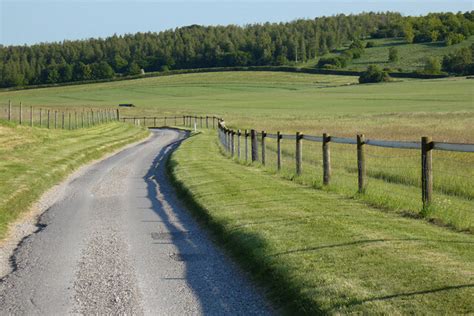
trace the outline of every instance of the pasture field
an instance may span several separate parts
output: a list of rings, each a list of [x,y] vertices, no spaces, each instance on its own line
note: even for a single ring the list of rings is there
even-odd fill
[[[21,216],[29,207],[36,200],[48,189],[63,179],[79,166],[98,158],[129,143],[136,141],[147,136],[149,131],[131,125],[114,122],[76,130],[50,130],[43,128],[35,128],[19,126],[0,119],[0,239],[5,237],[9,223]]]
[[[464,41],[458,44],[450,46],[445,46],[443,42],[423,43],[417,43],[409,44],[402,38],[371,39],[364,42],[372,42],[376,45],[370,48],[366,48],[361,58],[352,60],[344,69],[362,71],[366,69],[368,65],[377,65],[383,68],[389,68],[395,71],[400,68],[405,72],[412,71],[423,70],[427,57],[437,57],[440,61],[446,55],[451,53],[463,47],[468,47],[474,43],[474,35]],[[399,51],[399,60],[395,62],[388,62],[389,48],[394,47]],[[301,66],[307,67],[311,67],[316,65],[319,59],[302,63]],[[332,53],[322,57],[332,56],[336,54]],[[344,46],[341,51],[348,48]]]
[[[297,131],[319,136],[325,131],[334,136],[352,137],[361,132],[369,139],[420,141],[420,136],[431,136],[436,141],[474,143],[474,109],[473,96],[474,80],[462,78],[427,80],[407,80],[383,84],[357,85],[357,77],[265,72],[224,72],[214,73],[189,74],[107,83],[17,91],[0,92],[0,102],[4,104],[10,99],[17,103],[21,100],[26,105],[74,108],[89,106],[113,107],[120,103],[134,103],[136,108],[121,110],[122,116],[157,116],[182,114],[219,115],[225,119],[227,127],[237,129],[255,129],[259,131],[293,133]],[[415,150],[402,150],[367,147],[367,166],[369,181],[367,194],[357,195],[357,171],[355,146],[333,144],[332,149],[333,173],[331,186],[322,187],[322,156],[320,143],[303,142],[303,176],[295,176],[294,141],[283,141],[283,177],[317,188],[337,192],[346,197],[356,197],[382,209],[417,217],[421,215],[435,222],[463,231],[473,231],[474,210],[474,158],[472,154],[435,151],[433,156],[434,180],[434,206],[421,214],[420,153]],[[268,139],[267,170],[275,171],[275,143]]]
[[[342,198],[340,194],[318,190],[282,179],[274,174],[256,166],[240,165],[225,157],[219,147],[214,132],[204,132],[185,141],[172,156],[169,163],[172,177],[198,218],[213,230],[218,238],[253,276],[257,280],[267,288],[274,301],[282,303],[288,313],[307,314],[337,314],[359,313],[382,314],[459,314],[472,312],[474,253],[472,249],[473,235],[456,232],[421,221],[378,210],[354,199]]]

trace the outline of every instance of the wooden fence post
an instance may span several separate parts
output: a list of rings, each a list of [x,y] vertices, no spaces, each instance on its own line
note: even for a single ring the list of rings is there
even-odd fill
[[[258,149],[257,138],[257,134],[255,130],[253,128],[250,133],[251,139],[251,156],[252,162],[258,161]]]
[[[299,133],[301,132],[296,132],[296,151],[295,155],[296,161],[296,173],[297,175],[301,175],[302,171],[302,142],[303,134]]]
[[[225,148],[228,153],[229,150],[229,132],[227,128],[224,129],[225,137]]]
[[[209,126],[208,117],[206,114],[206,127],[208,130]]]
[[[204,117],[200,116],[200,128],[204,127],[203,126],[203,118]]]
[[[358,171],[358,192],[360,193],[364,193],[366,189],[367,183],[366,171],[365,156],[365,136],[362,134],[358,135],[357,136],[357,149]]]
[[[431,204],[432,198],[433,183],[432,170],[432,155],[433,143],[431,137],[422,137],[421,142],[421,151],[422,157],[421,155],[422,169],[422,196],[423,208],[427,207]]]
[[[120,113],[119,109],[116,109],[116,117],[117,121],[120,121]]]
[[[278,130],[277,135],[277,170],[281,170],[281,142],[282,136],[280,132]]]
[[[265,145],[266,133],[267,132],[263,131],[261,133],[261,141],[262,159],[262,165],[265,165],[266,161],[266,155],[265,151],[266,147]]]
[[[237,154],[239,161],[241,157],[241,131],[240,128],[237,132]]]
[[[74,115],[74,129],[77,129],[77,113],[75,110]]]
[[[235,134],[235,131],[233,130],[230,131],[231,139],[231,156],[234,157],[235,151],[235,142],[234,144],[235,136],[234,138]]]
[[[157,119],[155,116],[153,121],[154,123],[153,122],[154,127],[157,127],[156,121]]]
[[[55,109],[54,116],[54,129],[57,129],[57,112]]]
[[[47,128],[50,129],[50,111],[48,108],[47,113]]]
[[[61,128],[64,129],[65,127],[65,116],[64,112],[61,112],[62,122],[61,120],[62,124],[61,122]]]
[[[331,178],[331,169],[330,148],[331,135],[324,133],[322,139],[323,164],[323,184],[325,185],[329,185]]]
[[[215,129],[215,116],[213,116],[212,125],[213,129]]]
[[[68,129],[71,130],[71,112],[68,112],[68,123],[69,121],[68,125]]]
[[[167,126],[167,118],[165,115],[164,120],[164,126]]]
[[[82,110],[81,115],[81,127],[84,128],[84,113]]]
[[[11,121],[11,100],[9,100],[8,109],[8,121]]]
[[[245,129],[244,134],[245,132],[244,136],[245,140],[245,160],[247,163],[248,159],[248,138],[249,134],[247,129]]]
[[[19,124],[22,125],[22,102],[20,102],[19,109]]]
[[[177,126],[177,118],[178,117],[174,116],[174,126]]]
[[[42,126],[42,110],[40,107],[39,112],[39,124],[41,128]]]
[[[30,106],[30,126],[33,127],[33,108],[34,107]]]

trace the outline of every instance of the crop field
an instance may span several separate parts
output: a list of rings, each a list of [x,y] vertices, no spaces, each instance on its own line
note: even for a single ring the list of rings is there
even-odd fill
[[[129,143],[136,141],[147,136],[149,131],[126,124],[114,123],[103,124],[88,128],[69,131],[24,127],[0,120],[0,239],[4,237],[7,231],[8,224],[21,216],[24,211],[48,189],[81,165],[98,158]]]
[[[467,143],[474,141],[474,130],[471,126],[474,119],[473,80],[462,78],[430,80],[408,80],[376,85],[356,85],[356,77],[264,72],[226,72],[218,73],[189,74],[109,83],[18,91],[0,92],[0,101],[4,106],[10,98],[16,104],[20,101],[27,105],[74,109],[91,106],[113,107],[120,103],[134,103],[136,108],[120,110],[122,116],[157,116],[186,114],[219,115],[225,119],[227,127],[237,129],[255,129],[259,131],[293,133],[297,131],[318,136],[325,132],[334,136],[351,137],[361,132],[369,139],[419,141],[421,136],[431,136],[436,141]],[[411,216],[424,216],[435,222],[461,230],[473,231],[474,159],[472,154],[435,151],[433,160],[434,178],[434,206],[421,215],[420,170],[420,153],[416,150],[406,150],[369,147],[367,154],[367,169],[369,180],[366,195],[357,195],[357,168],[355,145],[331,145],[333,177],[329,186],[322,186],[322,156],[320,143],[303,142],[303,175],[295,176],[294,142],[286,139],[283,143],[283,165],[282,176],[317,188],[338,192],[347,197],[356,197],[380,208]],[[275,141],[267,140],[267,169],[276,171]]]

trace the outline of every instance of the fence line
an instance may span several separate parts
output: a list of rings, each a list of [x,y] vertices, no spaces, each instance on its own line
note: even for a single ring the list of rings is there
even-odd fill
[[[265,140],[267,138],[276,140],[276,167],[278,171],[282,169],[282,151],[281,140],[291,140],[295,141],[295,171],[298,176],[303,173],[302,159],[302,154],[303,140],[311,142],[322,143],[323,186],[331,184],[331,154],[330,143],[351,145],[355,145],[355,150],[357,157],[358,192],[363,194],[367,188],[368,180],[366,159],[375,155],[366,154],[366,146],[403,149],[415,149],[420,150],[421,166],[421,198],[424,209],[432,205],[433,197],[433,150],[469,153],[474,152],[474,144],[465,144],[441,142],[435,142],[429,137],[422,137],[420,142],[406,141],[392,141],[372,139],[366,139],[363,134],[359,134],[354,138],[337,137],[324,134],[322,136],[306,135],[298,132],[294,134],[290,134],[258,132],[253,129],[248,132],[243,133],[245,148],[245,159],[247,162],[247,145],[250,141],[251,154],[251,162],[260,162],[263,166],[267,163],[266,159]],[[218,137],[223,147],[232,157],[236,157],[234,148],[233,135],[235,135],[235,131],[226,127],[224,120],[218,119]],[[259,142],[261,155],[260,160],[258,156],[259,150],[258,151]],[[238,156],[240,160],[240,144],[238,150]],[[406,157],[413,157],[412,154]],[[240,133],[239,135],[239,145],[240,143]]]
[[[10,122],[15,122],[21,125],[33,127],[42,127],[50,129],[69,129],[69,130],[88,127],[113,121],[118,121],[121,117],[118,109],[105,108],[105,109],[84,108],[80,110],[61,109],[49,107],[36,107],[32,106],[26,107],[21,101],[17,107],[10,100],[7,106],[0,111],[0,117]],[[78,122],[78,112],[80,116],[81,122]]]

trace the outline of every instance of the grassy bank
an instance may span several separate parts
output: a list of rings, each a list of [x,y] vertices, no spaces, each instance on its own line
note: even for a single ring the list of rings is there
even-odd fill
[[[69,131],[61,130],[49,130],[42,128],[34,128],[17,126],[0,120],[0,238],[4,238],[9,224],[17,218],[48,189],[63,179],[78,167],[120,147],[148,136],[148,131],[131,125],[113,122],[89,128]]]
[[[221,241],[238,259],[246,270],[251,271],[254,278],[266,287],[274,301],[284,306],[287,311],[311,314],[318,313],[345,313],[360,312],[402,314],[412,313],[423,314],[467,313],[473,310],[474,255],[472,251],[473,235],[454,232],[419,220],[407,218],[372,208],[360,202],[332,192],[326,192],[284,180],[277,176],[260,168],[240,165],[222,155],[214,134],[205,133],[188,139],[172,156],[170,162],[172,177],[199,218],[214,231]]]

